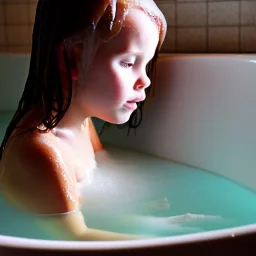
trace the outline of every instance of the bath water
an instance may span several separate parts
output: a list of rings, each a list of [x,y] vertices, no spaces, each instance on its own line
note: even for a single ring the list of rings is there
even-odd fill
[[[221,229],[256,223],[256,192],[251,190],[225,178],[206,171],[175,163],[158,158],[108,145],[106,147],[111,157],[109,162],[107,158],[98,156],[99,166],[95,176],[96,181],[95,186],[84,188],[84,193],[89,195],[88,205],[83,205],[82,207],[86,222],[89,227],[121,232],[126,231],[114,223],[108,222],[109,216],[115,213],[129,205],[128,210],[131,211],[132,201],[137,202],[134,207],[138,207],[138,211],[148,216],[166,217],[188,213],[221,216],[221,219],[213,220],[195,220],[168,226],[163,229],[158,228],[142,231],[155,236],[170,236]],[[57,238],[50,235],[38,227],[35,223],[35,219],[29,215],[18,211],[6,203],[0,193],[0,235],[16,236],[21,237],[56,240]],[[0,113],[0,141],[3,137],[4,131],[11,117],[12,113]],[[108,204],[104,204],[104,195],[106,200],[111,199],[113,204],[107,209]],[[166,199],[170,205],[170,208],[166,207]]]

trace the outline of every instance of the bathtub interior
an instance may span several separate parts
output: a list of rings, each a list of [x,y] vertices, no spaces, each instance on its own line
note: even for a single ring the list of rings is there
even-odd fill
[[[143,121],[136,133],[132,132],[127,137],[127,130],[122,130],[112,127],[103,134],[103,140],[112,144],[136,150],[215,173],[221,175],[252,189],[256,191],[256,174],[255,170],[256,144],[255,132],[256,128],[255,110],[256,94],[256,55],[181,55],[177,58],[169,55],[164,55],[159,60],[157,68],[156,83],[154,96],[143,114]]]
[[[7,54],[0,54],[0,83],[1,87],[0,100],[0,112],[14,112],[17,106],[22,93],[24,87],[29,66],[29,55]]]
[[[256,190],[255,154],[256,150],[256,119],[254,118],[256,97],[256,55],[177,55],[164,54],[160,56],[157,68],[156,84],[153,96],[143,114],[143,121],[136,133],[132,130],[127,137],[127,129],[119,129],[113,126],[104,130],[102,137],[103,142],[143,152],[225,176],[244,185]],[[29,65],[30,56],[26,54],[1,54],[0,59],[0,83],[1,87],[0,100],[0,111],[7,114],[7,118],[16,110],[27,76]],[[103,121],[93,118],[97,131],[101,129]]]
[[[127,129],[119,129],[115,127],[106,128],[102,136],[103,143],[142,152],[186,165],[195,167],[224,176],[256,191],[256,179],[254,159],[256,148],[254,133],[256,126],[256,122],[253,117],[254,107],[256,100],[256,78],[254,74],[256,70],[256,56],[222,55],[182,55],[178,57],[173,55],[161,55],[158,63],[156,80],[155,95],[150,101],[143,114],[143,122],[136,132],[132,131],[127,137]],[[0,55],[0,111],[1,117],[0,122],[1,128],[6,124],[6,120],[10,119],[18,104],[26,80],[30,55]],[[97,119],[93,119],[97,130],[101,129],[103,122]]]

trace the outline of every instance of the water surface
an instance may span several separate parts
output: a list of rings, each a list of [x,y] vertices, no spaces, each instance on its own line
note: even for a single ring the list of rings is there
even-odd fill
[[[122,232],[126,231],[123,226],[114,221],[115,217],[111,218],[112,213],[117,215],[125,211],[137,213],[142,213],[148,216],[165,217],[189,213],[222,216],[223,220],[209,221],[195,221],[182,223],[177,226],[170,225],[163,229],[158,227],[137,231],[131,222],[128,227],[135,232],[132,233],[141,233],[157,236],[171,236],[179,234],[186,234],[195,232],[213,230],[256,223],[256,192],[251,190],[221,176],[205,171],[169,161],[119,148],[106,145],[107,149],[111,155],[111,162],[106,158],[99,156],[99,167],[95,173],[95,182],[93,186],[86,187],[83,191],[84,196],[88,198],[87,205],[82,206],[83,212],[89,227],[98,228]],[[58,239],[45,232],[36,225],[34,220],[31,216],[21,213],[14,209],[6,203],[0,193],[0,234],[14,236],[44,239]],[[0,113],[0,139],[2,139],[5,128],[11,117],[11,113]],[[148,207],[140,208],[140,202],[148,202],[152,200],[155,202],[159,201],[159,205],[156,203],[156,207]],[[170,209],[161,208],[161,198],[167,198],[170,205]],[[134,205],[135,209],[131,209]]]

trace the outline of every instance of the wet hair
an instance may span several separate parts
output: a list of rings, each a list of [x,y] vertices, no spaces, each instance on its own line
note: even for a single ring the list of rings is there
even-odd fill
[[[72,95],[72,83],[71,68],[74,63],[74,57],[73,46],[78,43],[83,45],[83,52],[81,57],[83,73],[85,75],[88,70],[98,47],[103,43],[113,38],[120,32],[126,17],[130,3],[139,1],[133,0],[92,0],[88,1],[82,0],[38,0],[32,37],[32,47],[29,71],[24,90],[15,113],[7,128],[0,150],[0,160],[1,160],[4,148],[8,140],[23,118],[34,107],[39,107],[42,111],[39,122],[32,129],[41,127],[40,130],[46,132],[54,128],[61,120],[70,106]],[[58,52],[61,44],[65,45],[62,53],[68,75],[67,87],[64,93],[59,67],[59,61]],[[135,128],[141,123],[143,103],[139,105],[137,110],[133,112],[127,124],[131,128]],[[161,43],[160,41],[154,57],[147,66],[147,74],[153,83],[156,61]],[[149,95],[152,86],[147,89],[146,94]],[[164,31],[164,24],[162,24],[162,31]]]

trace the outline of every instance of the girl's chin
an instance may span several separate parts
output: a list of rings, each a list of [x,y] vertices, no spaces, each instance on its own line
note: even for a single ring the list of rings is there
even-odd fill
[[[115,111],[109,113],[105,113],[105,115],[99,116],[97,117],[100,119],[106,122],[113,124],[120,125],[124,124],[128,122],[131,116],[131,114],[135,111],[129,110],[127,109],[122,107],[122,108]]]
[[[114,118],[109,119],[108,121],[106,120],[104,121],[106,121],[113,124],[120,125],[124,124],[129,121],[130,117],[132,112],[131,113],[127,114],[129,113],[118,115],[120,116],[117,116]]]

